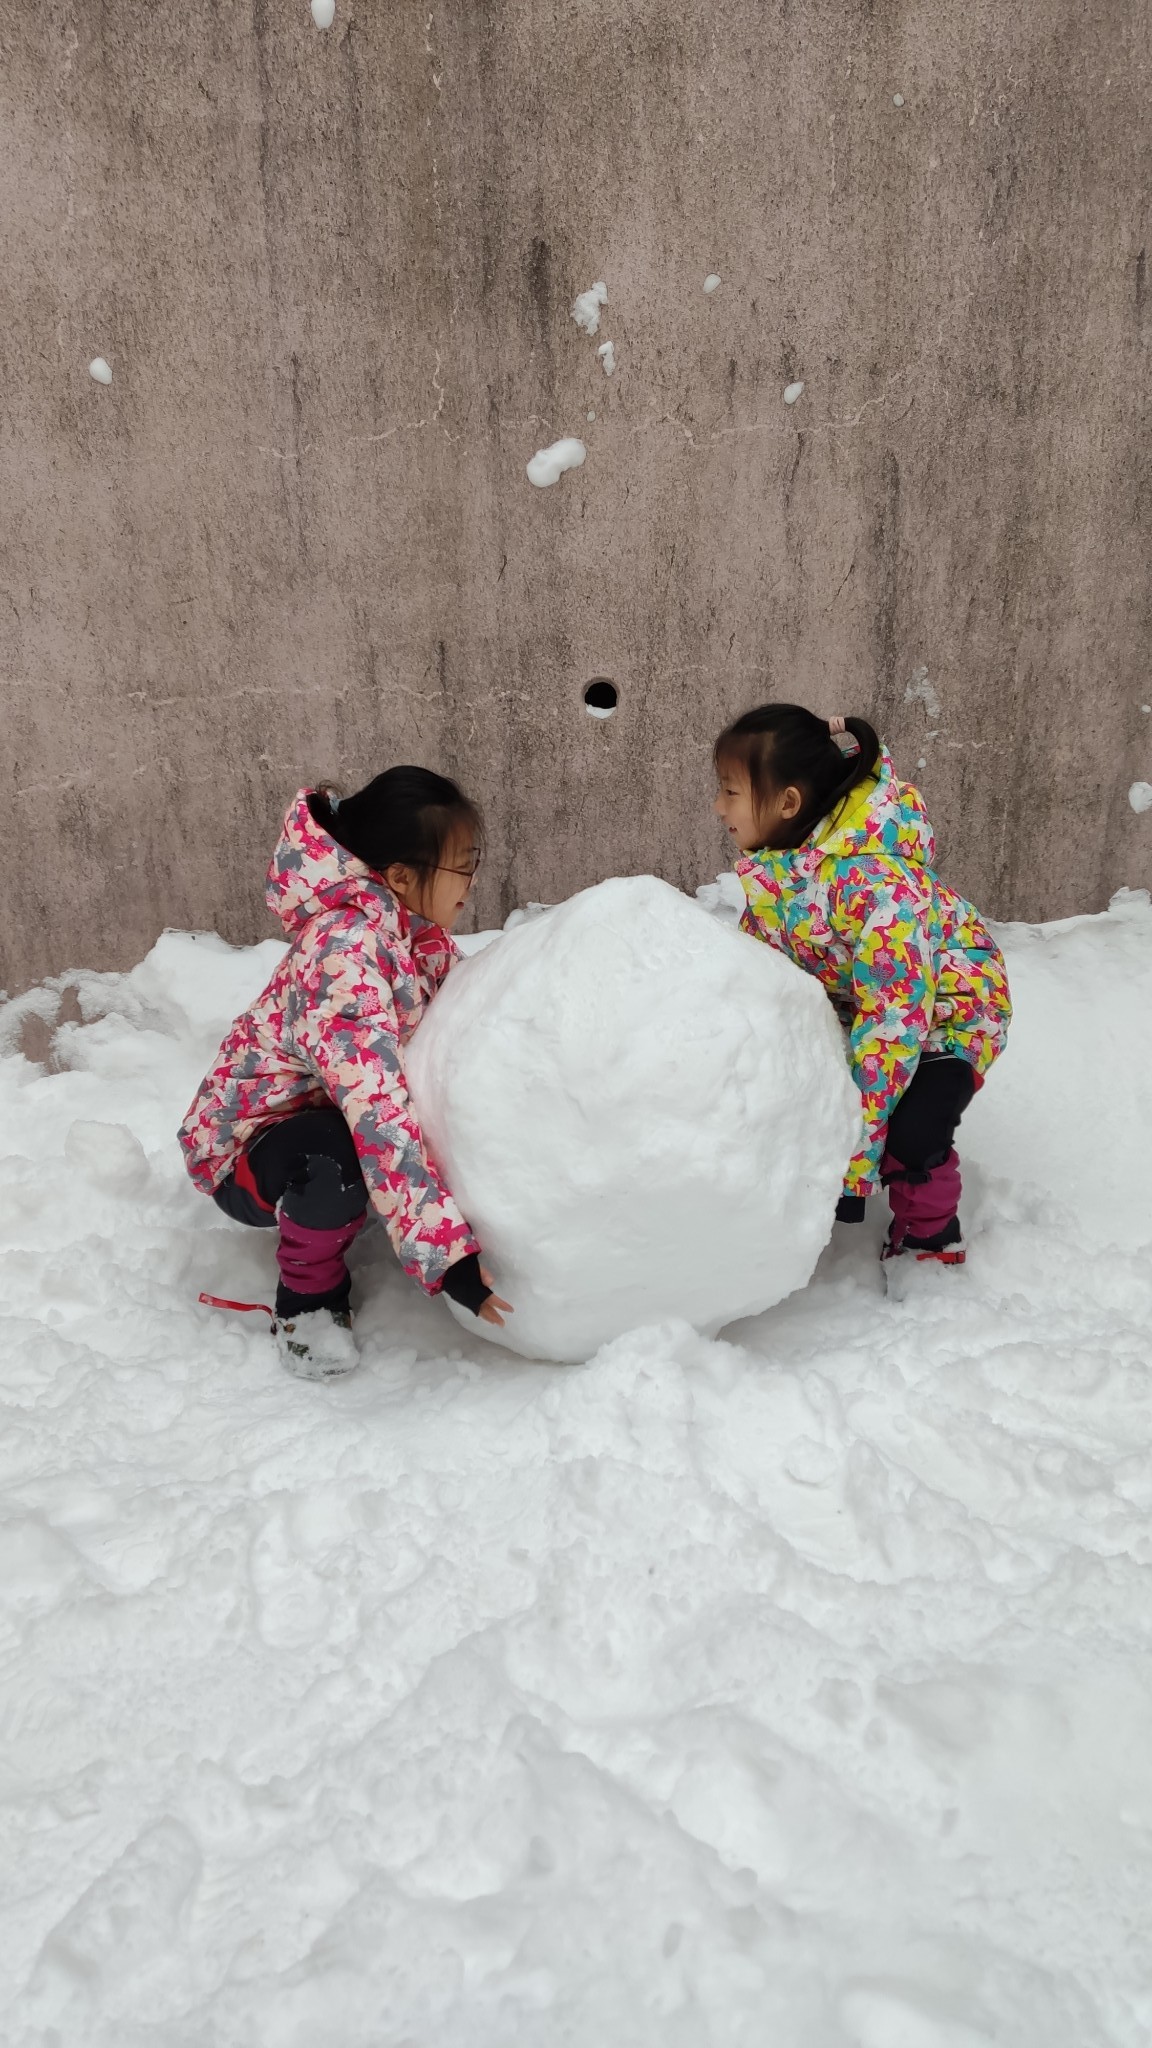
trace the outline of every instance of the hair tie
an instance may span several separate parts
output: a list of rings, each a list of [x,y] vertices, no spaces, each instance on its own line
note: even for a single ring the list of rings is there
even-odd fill
[[[847,731],[844,717],[836,717],[828,720],[829,733],[833,741],[846,758],[851,758],[860,753],[860,741]]]

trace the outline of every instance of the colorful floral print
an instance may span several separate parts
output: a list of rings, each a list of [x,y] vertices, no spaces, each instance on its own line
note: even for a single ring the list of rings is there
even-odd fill
[[[888,1119],[926,1049],[964,1057],[981,1076],[1003,1049],[1012,1011],[1003,957],[975,910],[933,874],[935,840],[918,790],[897,781],[890,757],[883,752],[877,774],[862,785],[796,849],[758,851],[735,863],[747,898],[743,928],[781,950],[824,983],[848,1031],[852,1069],[863,1098],[864,1142],[849,1166],[844,1188],[850,1193],[869,1193],[877,1182]]]

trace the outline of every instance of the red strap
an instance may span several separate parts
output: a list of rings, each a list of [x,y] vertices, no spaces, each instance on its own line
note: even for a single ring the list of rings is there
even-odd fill
[[[275,1322],[274,1311],[267,1304],[236,1301],[201,1292],[197,1300],[202,1304],[225,1310],[232,1310],[242,1312],[263,1312],[269,1317],[270,1321]]]

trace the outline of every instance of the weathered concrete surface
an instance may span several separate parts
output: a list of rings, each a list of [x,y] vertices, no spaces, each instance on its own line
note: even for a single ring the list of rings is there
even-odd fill
[[[340,0],[334,29],[316,33],[305,0],[0,1],[5,168],[3,507],[8,595],[0,625],[11,781],[1,983],[73,965],[130,963],[165,924],[214,926],[237,941],[263,933],[262,870],[286,797],[311,775],[355,780],[411,757],[459,774],[486,804],[493,848],[476,901],[481,921],[617,871],[652,869],[691,885],[719,865],[707,754],[720,722],[773,694],[874,715],[930,796],[950,876],[992,913],[1039,917],[1100,907],[1117,884],[1152,882],[1152,815],[1130,812],[1127,786],[1152,774],[1148,427],[1152,38],[1145,0],[1030,0],[977,11],[940,0]],[[568,312],[574,293],[603,277],[620,368],[610,382]],[[587,465],[541,493],[523,475],[535,447],[565,431],[586,436]],[[597,673],[617,680],[618,715],[591,722],[581,692]],[[96,353],[115,369],[107,390],[86,374]]]

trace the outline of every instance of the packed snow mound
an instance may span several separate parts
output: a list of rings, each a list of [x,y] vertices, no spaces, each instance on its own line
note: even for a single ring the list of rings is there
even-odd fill
[[[654,877],[607,881],[522,925],[454,971],[408,1050],[408,1082],[429,1146],[478,1236],[498,1290],[516,1309],[504,1332],[477,1323],[480,1332],[531,1357],[578,1362],[631,1328],[676,1317],[706,1331],[767,1308],[807,1282],[830,1233],[835,1203],[859,1130],[859,1097],[847,1071],[839,1028],[821,987],[769,948],[719,923],[698,905]]]
[[[74,972],[0,1005],[0,1331],[5,1467],[0,1483],[0,1722],[6,1783],[0,1826],[0,2039],[7,2048],[294,2048],[335,2039],[341,2048],[704,2048],[1148,2048],[1152,1673],[1148,1620],[1148,1333],[1152,1326],[1152,906],[1130,891],[1102,916],[1001,930],[1017,1012],[1007,1050],[960,1126],[969,1260],[897,1305],[885,1298],[878,1257],[887,1207],[836,1233],[808,1288],[714,1341],[669,1320],[618,1340],[578,1372],[506,1358],[408,1281],[375,1225],[352,1248],[360,1369],[342,1382],[309,1386],[283,1371],[262,1317],[199,1308],[197,1292],[264,1301],[275,1280],[274,1232],[231,1224],[190,1182],[172,1134],[231,1017],[257,997],[285,949],[169,932],[130,974]],[[730,873],[701,894],[716,920],[737,921],[743,892]],[[144,1149],[148,1178],[131,1172],[128,1132]]]

